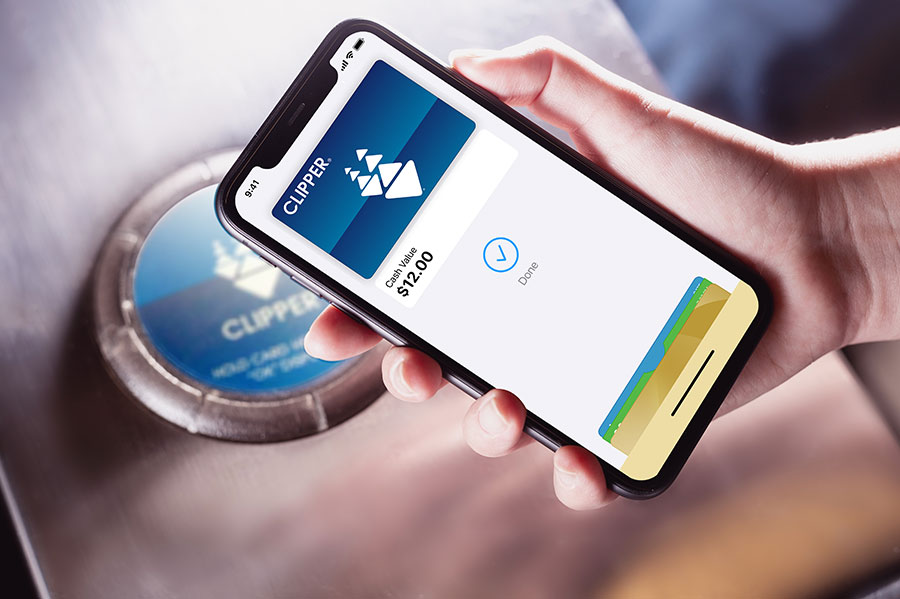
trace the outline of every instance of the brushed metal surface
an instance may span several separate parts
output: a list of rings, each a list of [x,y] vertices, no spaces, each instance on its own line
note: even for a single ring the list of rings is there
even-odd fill
[[[619,72],[657,89],[661,86],[618,11],[607,1],[408,3],[154,2],[84,0],[78,3],[46,1],[3,4],[0,22],[0,153],[0,311],[0,455],[23,534],[47,594],[68,597],[527,596],[653,593],[652,583],[671,589],[810,593],[892,563],[900,536],[900,450],[843,363],[831,355],[767,397],[715,423],[676,485],[664,497],[645,503],[620,502],[598,513],[573,513],[555,503],[550,480],[551,454],[536,444],[505,460],[487,460],[470,453],[461,440],[460,420],[469,400],[450,387],[426,405],[406,405],[385,396],[358,416],[318,436],[286,443],[250,446],[197,437],[171,426],[124,397],[102,368],[90,321],[90,274],[105,235],[124,208],[159,178],[202,154],[246,142],[331,23],[348,16],[373,15],[404,32],[440,57],[456,46],[502,46],[541,32],[557,36]]]

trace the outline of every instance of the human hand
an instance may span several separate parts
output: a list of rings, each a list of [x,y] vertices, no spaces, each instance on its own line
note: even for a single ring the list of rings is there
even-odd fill
[[[776,310],[771,324],[719,413],[735,408],[780,383],[817,358],[852,341],[885,336],[883,296],[897,287],[872,275],[877,269],[891,266],[900,273],[900,258],[857,243],[860,231],[872,232],[873,218],[885,238],[893,233],[869,202],[849,201],[861,195],[871,199],[875,177],[868,179],[886,159],[897,160],[897,134],[887,143],[860,144],[847,141],[788,147],[648,91],[613,74],[551,38],[537,38],[500,51],[456,51],[450,60],[457,71],[512,106],[525,106],[538,117],[568,132],[580,153],[655,201],[758,270],[772,287]],[[463,421],[468,444],[481,455],[501,457],[531,440],[522,433],[526,409],[509,391],[493,390],[473,403]],[[572,446],[559,449],[554,458],[554,485],[558,498],[572,509],[600,507],[616,496],[607,489],[600,463],[588,450]],[[392,394],[408,402],[429,399],[445,382],[437,362],[413,348],[396,347],[387,352],[383,365],[384,382]],[[379,335],[330,306],[312,326],[305,342],[309,354],[328,360],[346,359],[376,345]],[[895,336],[900,329],[893,320],[886,336]]]

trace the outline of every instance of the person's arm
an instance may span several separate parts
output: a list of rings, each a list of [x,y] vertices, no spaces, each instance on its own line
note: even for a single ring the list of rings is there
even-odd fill
[[[513,106],[525,106],[541,119],[568,131],[579,151],[675,214],[757,269],[772,287],[776,310],[770,327],[719,413],[724,413],[771,389],[825,353],[850,343],[900,337],[900,253],[898,228],[900,213],[900,130],[873,133],[848,139],[796,146],[781,144],[651,92],[613,74],[551,38],[537,38],[501,51],[468,51],[455,53],[450,60],[459,72]],[[473,449],[486,456],[505,455],[530,440],[522,433],[526,409],[514,395],[496,389],[473,403],[464,419],[465,438]],[[576,509],[598,508],[616,496],[607,487],[596,457],[580,447],[563,447],[555,453],[554,483],[559,500]],[[397,347],[386,353],[383,372],[387,388],[398,398],[417,402],[429,398],[444,384],[438,364],[415,349]],[[373,346],[380,337],[331,307],[314,324],[306,340],[308,352],[329,360],[348,358]]]
[[[812,199],[819,208],[820,231],[818,243],[809,247],[813,262],[819,253],[826,254],[836,276],[835,293],[843,296],[845,305],[843,335],[839,346],[865,342],[900,338],[900,127],[851,137],[788,147],[789,156],[797,171],[797,176],[806,179],[813,188]]]

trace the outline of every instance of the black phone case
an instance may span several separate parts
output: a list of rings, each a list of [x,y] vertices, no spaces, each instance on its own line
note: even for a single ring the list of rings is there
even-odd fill
[[[217,214],[224,227],[240,241],[289,274],[294,280],[335,305],[350,316],[376,330],[392,343],[416,348],[430,355],[441,365],[445,377],[468,394],[476,398],[491,390],[492,386],[359,297],[246,221],[238,214],[234,200],[234,190],[254,165],[271,166],[277,163],[336,81],[337,76],[327,61],[349,34],[365,31],[376,35],[448,84],[461,91],[548,151],[591,179],[685,242],[735,274],[756,293],[760,305],[757,314],[657,475],[647,480],[635,480],[600,459],[609,487],[618,494],[633,499],[651,498],[663,492],[674,480],[707,427],[766,329],[773,311],[772,293],[760,275],[667,211],[639,194],[490,94],[434,60],[400,37],[373,21],[351,19],[340,23],[327,35],[222,181],[216,193]],[[573,440],[529,411],[524,431],[554,451],[564,445],[578,445]]]

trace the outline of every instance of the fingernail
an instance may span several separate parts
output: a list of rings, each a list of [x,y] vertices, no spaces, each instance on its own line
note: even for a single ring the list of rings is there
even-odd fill
[[[577,482],[577,474],[564,469],[557,465],[555,468],[555,477],[558,484],[562,487],[568,489],[574,488]]]
[[[404,397],[412,397],[414,393],[411,387],[408,383],[403,375],[404,360],[398,359],[393,364],[390,371],[390,379],[395,391]]]
[[[490,400],[480,407],[478,414],[478,422],[483,431],[491,437],[496,436],[504,431],[507,427],[507,421],[500,412],[495,401]]]

